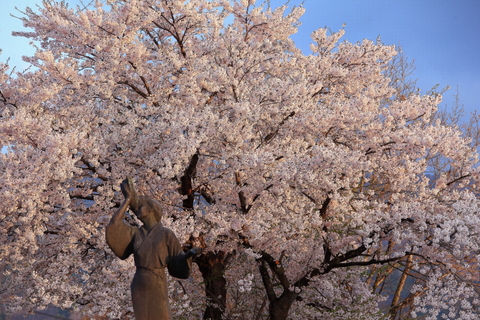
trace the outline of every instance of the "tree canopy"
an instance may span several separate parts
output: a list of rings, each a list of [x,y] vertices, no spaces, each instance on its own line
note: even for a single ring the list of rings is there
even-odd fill
[[[250,0],[134,0],[97,2],[89,8],[69,8],[65,3],[45,0],[37,12],[27,8],[22,22],[32,31],[17,33],[37,43],[36,55],[25,58],[34,68],[10,77],[5,63],[0,76],[0,144],[7,149],[0,156],[0,263],[6,279],[0,286],[0,294],[12,308],[34,309],[54,305],[75,310],[90,317],[131,318],[129,288],[134,262],[117,260],[105,243],[104,231],[113,211],[121,202],[120,182],[127,176],[133,176],[140,192],[160,200],[166,214],[162,221],[184,244],[205,248],[197,260],[192,280],[170,282],[171,301],[176,317],[223,319],[382,319],[389,312],[393,320],[403,312],[435,320],[440,313],[450,319],[474,319],[480,305],[477,286],[480,220],[478,213],[478,156],[475,148],[456,126],[443,122],[436,116],[441,96],[400,89],[389,66],[397,52],[395,47],[368,40],[358,43],[340,42],[344,30],[333,32],[321,28],[312,33],[311,53],[304,54],[289,37],[296,32],[304,8],[273,7]],[[383,288],[387,282],[394,283],[393,302]],[[127,217],[133,225],[139,222],[132,216]]]

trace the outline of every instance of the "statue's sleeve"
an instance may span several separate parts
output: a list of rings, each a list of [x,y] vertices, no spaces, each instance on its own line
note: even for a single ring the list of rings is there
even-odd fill
[[[108,225],[106,228],[106,239],[107,243],[111,249],[119,258],[124,259],[128,258],[133,252],[133,237],[135,233],[135,227],[130,226],[126,224],[122,221],[116,223]]]
[[[191,256],[183,252],[182,248],[178,240],[172,231],[169,230],[168,243],[167,241],[168,250],[167,267],[170,275],[176,278],[182,279],[186,279],[189,277],[191,266],[192,260]]]

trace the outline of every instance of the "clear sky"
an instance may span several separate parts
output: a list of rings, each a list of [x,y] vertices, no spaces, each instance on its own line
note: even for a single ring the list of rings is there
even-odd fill
[[[318,27],[327,27],[335,31],[341,28],[342,24],[346,24],[344,40],[356,42],[366,38],[374,40],[379,36],[385,44],[401,45],[409,59],[415,60],[417,83],[424,92],[439,83],[441,88],[448,85],[453,88],[444,95],[444,104],[451,105],[458,85],[461,102],[469,112],[480,110],[480,0],[290,0],[288,6],[303,4],[307,11],[301,20],[303,24],[293,38],[297,44],[305,53],[309,53],[310,33]],[[28,66],[20,60],[22,55],[30,55],[34,52],[26,39],[11,36],[12,30],[22,30],[22,22],[9,15],[22,15],[15,10],[15,6],[22,10],[27,6],[34,7],[41,0],[0,0],[0,47],[3,51],[0,61],[11,58],[11,65],[16,65],[19,70]],[[289,0],[270,0],[271,6],[276,7]],[[80,4],[80,0],[66,0],[72,5]]]

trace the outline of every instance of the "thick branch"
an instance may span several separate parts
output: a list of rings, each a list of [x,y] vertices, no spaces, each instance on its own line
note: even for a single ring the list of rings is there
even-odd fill
[[[277,277],[279,279],[280,283],[284,289],[285,290],[289,290],[290,286],[290,283],[286,275],[285,276],[285,271],[281,263],[281,261],[275,260],[272,256],[265,252],[262,252],[262,256],[260,259],[266,262],[272,271]]]
[[[471,175],[469,174],[465,174],[467,175],[460,176],[460,177],[453,180],[447,183],[446,185],[449,186],[456,182],[458,182],[458,181],[468,177]]]
[[[196,152],[191,158],[189,166],[185,170],[184,174],[181,178],[181,184],[180,193],[187,196],[187,198],[183,200],[183,207],[187,209],[193,209],[194,201],[193,182],[196,172],[196,167],[198,162],[199,156]]]
[[[399,304],[400,298],[410,270],[412,267],[413,259],[413,255],[409,255],[407,261],[405,268],[398,283],[396,291],[392,300],[390,312],[392,320],[393,318],[394,320],[399,309]]]
[[[271,281],[270,276],[268,273],[267,265],[265,260],[262,259],[258,261],[259,270],[266,290],[268,299],[271,303],[275,301],[277,297],[274,291],[272,282]]]
[[[273,131],[266,135],[256,149],[260,148],[262,145],[267,144],[273,140],[277,135],[281,127],[287,120],[295,115],[295,111],[293,111],[283,119],[277,126]]]
[[[404,257],[398,257],[380,260],[376,259],[372,259],[368,261],[357,261],[342,263],[336,261],[344,261],[348,259],[347,256],[355,257],[360,255],[362,251],[358,249],[365,248],[363,245],[360,248],[349,251],[347,254],[335,257],[324,269],[315,268],[302,278],[295,282],[294,286],[300,288],[308,285],[311,278],[321,275],[326,274],[332,270],[338,268],[342,268],[356,266],[366,266],[376,264],[384,264],[396,261]],[[410,253],[407,253],[408,256]]]
[[[138,74],[137,69],[137,68],[133,62],[129,61],[129,63],[135,71],[142,81],[142,82],[144,86],[147,91],[148,95],[151,95],[152,93],[150,87],[147,82],[144,76]]]
[[[118,84],[123,84],[128,86],[134,91],[142,97],[146,99],[148,98],[148,94],[144,93],[144,92],[134,85],[127,81],[119,81]]]

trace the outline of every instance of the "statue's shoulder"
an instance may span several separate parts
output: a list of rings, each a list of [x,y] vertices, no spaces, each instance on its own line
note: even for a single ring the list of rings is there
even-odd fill
[[[171,240],[175,239],[175,240],[177,239],[175,234],[171,229],[164,227],[162,227],[164,237],[167,239],[173,239]]]
[[[165,233],[170,234],[168,235],[172,234],[173,236],[174,232],[170,229],[165,227],[162,227]]]
[[[168,236],[172,234],[174,234],[172,230],[168,228],[163,226],[163,225],[160,221],[155,225],[154,229],[155,233],[162,234]]]

